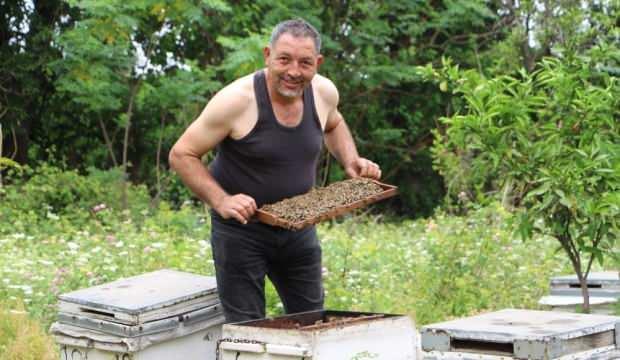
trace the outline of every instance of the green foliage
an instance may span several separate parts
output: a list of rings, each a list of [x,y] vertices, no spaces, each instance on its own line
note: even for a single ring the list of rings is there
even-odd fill
[[[568,53],[583,53],[592,47],[599,46],[607,42],[617,42],[618,30],[617,15],[620,10],[620,3],[616,1],[593,2],[567,1],[549,1],[541,2],[533,0],[526,0],[517,2],[505,3],[503,8],[506,37],[493,42],[485,52],[479,58],[479,71],[491,76],[510,74],[515,75],[522,67],[528,72],[534,71],[538,62],[544,57],[552,56],[562,58]]]
[[[316,26],[322,35],[325,60],[319,72],[331,78],[340,90],[340,109],[351,128],[362,154],[382,164],[386,182],[398,184],[404,195],[389,205],[402,214],[430,215],[444,193],[443,180],[431,166],[431,131],[438,127],[438,117],[454,113],[446,81],[438,87],[427,84],[415,66],[431,63],[437,66],[442,55],[450,58],[462,68],[476,68],[487,75],[506,74],[519,79],[519,67],[531,72],[542,55],[566,58],[567,53],[581,53],[596,46],[601,53],[599,69],[620,74],[617,53],[610,44],[618,43],[617,2],[597,2],[583,8],[579,2],[499,2],[454,0],[441,2],[403,1],[380,2],[365,0],[350,2],[288,0],[276,2],[261,0],[227,2],[220,0],[154,0],[120,1],[84,0],[32,2],[21,0],[1,3],[0,38],[5,46],[0,49],[0,120],[4,126],[3,155],[11,154],[19,164],[63,161],[82,172],[90,167],[109,168],[123,165],[131,181],[147,183],[153,194],[165,194],[169,182],[166,177],[166,154],[186,126],[197,116],[210,96],[225,84],[263,66],[261,50],[272,27],[281,20],[301,16]],[[342,170],[323,161],[320,178],[338,180],[344,176]],[[29,23],[27,29],[15,25]]]
[[[540,237],[529,243],[524,243],[512,236],[512,228],[507,221],[511,216],[497,204],[474,211],[466,217],[457,217],[441,213],[429,219],[391,224],[379,224],[372,221],[351,220],[324,230],[321,237],[324,255],[326,296],[329,308],[398,313],[408,313],[414,316],[418,325],[469,315],[482,311],[513,307],[536,308],[537,301],[547,288],[549,275],[567,266],[554,251],[552,239]],[[535,258],[531,257],[532,251],[541,255]]]
[[[203,273],[210,255],[207,240],[209,227],[205,225],[204,215],[189,207],[174,211],[163,201],[157,209],[150,210],[150,200],[144,187],[130,188],[129,195],[131,207],[127,210],[119,210],[119,171],[105,172],[94,171],[87,176],[46,166],[42,167],[23,182],[14,181],[5,187],[6,193],[0,200],[0,218],[12,220],[0,222],[0,247],[3,253],[0,257],[0,297],[9,301],[22,300],[32,314],[45,320],[46,327],[55,315],[54,305],[58,293],[168,266]]]
[[[588,275],[593,258],[603,263],[604,252],[616,257],[618,252],[615,243],[620,233],[620,152],[620,87],[618,79],[598,70],[599,59],[596,52],[589,52],[589,58],[573,54],[564,59],[545,59],[534,74],[521,73],[519,77],[504,76],[488,79],[473,71],[461,72],[448,64],[437,75],[438,81],[447,82],[463,102],[458,114],[441,119],[446,128],[445,132],[436,132],[438,139],[433,149],[436,160],[436,165],[445,178],[454,180],[448,184],[453,196],[460,193],[470,198],[481,198],[491,191],[508,204],[522,206],[519,231],[524,238],[531,237],[533,232],[548,234],[556,238],[571,261],[578,276]],[[590,260],[582,259],[582,255],[588,255]]]
[[[250,34],[242,38],[221,36],[218,38],[218,42],[223,46],[230,51],[220,67],[226,72],[227,78],[232,79],[240,77],[251,73],[263,67],[264,66],[263,49],[269,42],[269,36],[266,34]]]
[[[20,168],[20,165],[11,159],[3,157],[0,157],[0,170],[2,170],[6,168]]]
[[[57,40],[64,53],[63,59],[49,64],[57,78],[55,84],[60,96],[68,97],[81,108],[83,126],[101,140],[78,144],[91,156],[88,162],[99,167],[102,162],[121,167],[126,172],[151,178],[160,171],[168,149],[188,122],[194,118],[205,101],[204,95],[219,87],[219,83],[212,80],[215,72],[202,70],[195,60],[176,57],[174,51],[186,26],[206,25],[204,13],[208,12],[229,11],[228,7],[221,1],[161,1],[146,0],[133,2],[113,1],[72,1],[72,5],[79,8],[83,17],[72,29],[58,35]],[[151,161],[142,157],[142,151],[154,154]]]
[[[513,237],[508,214],[498,204],[471,212],[467,217],[454,217],[441,212],[431,219],[386,223],[370,217],[350,217],[342,221],[319,225],[319,234],[322,244],[327,308],[412,314],[422,324],[490,309],[509,307],[536,307],[536,300],[548,289],[548,275],[566,269],[566,264],[554,250],[549,238],[536,237],[535,241],[524,243]],[[21,191],[23,206],[14,198],[3,197],[0,203],[0,218],[12,220],[0,222],[0,297],[9,301],[23,301],[28,311],[47,326],[55,317],[56,296],[61,293],[163,268],[172,268],[213,276],[209,219],[203,209],[186,205],[175,211],[163,200],[157,209],[150,208],[148,198],[137,196],[132,200],[134,212],[124,212],[113,206],[91,212],[92,205],[104,200],[105,192],[118,188],[112,184],[118,173],[92,174],[86,176],[47,167],[23,183],[15,182],[4,187],[10,195]],[[268,314],[281,314],[282,306],[273,287],[267,287]],[[67,189],[57,196],[49,189],[62,183]],[[56,204],[55,213],[47,207],[35,207],[35,202]],[[30,195],[36,184],[42,190],[40,195]],[[530,256],[533,251],[541,255],[534,258]],[[87,182],[92,189],[83,188]]]
[[[500,22],[504,13],[485,1],[453,1],[436,3],[401,1],[379,3],[371,1],[342,2],[289,0],[277,2],[262,0],[255,1],[141,0],[137,1],[59,0],[50,2],[45,24],[24,38],[41,36],[40,44],[50,55],[31,65],[41,52],[38,47],[4,53],[2,59],[21,59],[22,64],[7,60],[1,65],[9,69],[28,65],[28,73],[33,78],[16,76],[10,71],[0,74],[1,89],[28,89],[28,93],[14,94],[9,101],[0,96],[0,103],[13,105],[6,117],[14,128],[23,125],[18,151],[29,155],[31,164],[38,160],[55,161],[46,150],[55,146],[57,156],[82,171],[91,166],[102,168],[122,166],[132,180],[148,183],[153,194],[166,193],[165,154],[189,122],[195,118],[209,97],[223,85],[262,66],[262,49],[273,26],[284,19],[301,16],[315,25],[322,35],[326,60],[319,71],[333,80],[340,90],[340,107],[354,134],[362,154],[382,164],[386,182],[397,183],[406,195],[393,203],[401,213],[430,214],[443,192],[441,178],[433,171],[428,147],[431,141],[430,130],[435,127],[435,119],[443,114],[448,96],[422,82],[414,66],[436,60],[443,53],[468,66],[476,66],[478,53],[489,47],[482,36],[490,31],[498,38],[503,37]],[[337,166],[321,168],[321,178],[341,180],[343,174]],[[18,21],[27,21],[30,15],[17,6],[1,5]],[[30,106],[22,102],[26,99],[46,99]],[[3,80],[17,78],[20,87]],[[29,108],[39,109],[40,114],[31,114]],[[45,6],[36,3],[36,14]],[[38,84],[39,79],[46,79],[46,85]],[[15,32],[6,24],[7,34]],[[19,162],[26,163],[25,155]]]
[[[42,221],[57,220],[61,218],[74,221],[78,224],[88,220],[92,215],[96,206],[103,204],[105,208],[120,209],[120,183],[122,179],[121,173],[117,170],[105,171],[90,169],[88,176],[82,176],[73,170],[64,170],[44,164],[34,169],[26,168],[18,174],[10,178],[11,185],[5,187],[0,194],[0,198],[3,204],[0,208],[0,218],[7,219],[15,219],[11,222],[0,222],[0,233],[8,233],[16,231],[24,231],[31,226],[35,226]],[[144,210],[144,204],[148,204],[149,196],[144,186],[135,186],[130,189],[129,196],[131,206],[129,210],[137,214]]]

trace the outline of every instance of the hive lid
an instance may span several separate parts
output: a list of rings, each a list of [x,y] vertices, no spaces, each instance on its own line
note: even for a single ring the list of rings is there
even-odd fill
[[[604,272],[594,272],[589,275],[587,281],[588,290],[591,297],[599,297],[604,298],[608,297],[615,298],[620,298],[620,278],[617,271],[606,271]],[[550,285],[550,295],[555,296],[574,296],[581,297],[581,289],[579,281],[576,275],[568,275],[566,276],[560,276],[551,278]]]
[[[216,282],[214,277],[205,276],[165,269],[115,281],[105,284],[68,293],[59,296],[59,311],[67,313],[77,313],[94,317],[107,319],[112,318],[119,323],[135,324],[155,320],[212,305],[218,302]]]
[[[75,314],[68,314],[62,312],[58,314],[58,323],[70,325],[81,328],[93,330],[101,333],[123,337],[133,338],[160,333],[178,328],[182,326],[186,327],[195,324],[206,322],[212,323],[216,319],[222,318],[223,314],[221,306],[217,304],[182,314],[148,322],[143,324],[133,325],[122,324],[117,322],[94,318],[91,316],[86,316]]]
[[[618,271],[605,271],[601,272],[594,272],[590,273],[587,280],[587,284],[591,287],[594,285],[601,285],[603,288],[610,285],[615,285],[620,286],[620,275]],[[576,287],[580,285],[579,281],[576,275],[566,275],[564,276],[552,277],[550,282],[552,287],[566,285]]]
[[[556,312],[507,309],[500,311],[426,326],[421,329],[422,346],[425,351],[456,351],[501,354],[520,359],[553,359],[567,354],[590,350],[592,347],[613,348],[618,341],[620,326],[620,317]]]

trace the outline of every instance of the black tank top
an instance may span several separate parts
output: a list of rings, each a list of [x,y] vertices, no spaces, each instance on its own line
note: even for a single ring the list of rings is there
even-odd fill
[[[227,193],[231,195],[242,193],[253,197],[259,207],[264,204],[271,203],[309,191],[315,183],[317,164],[323,140],[323,134],[316,109],[311,85],[303,91],[303,113],[301,122],[295,127],[284,126],[277,121],[269,97],[264,71],[260,70],[254,74],[254,90],[258,108],[258,119],[254,127],[246,136],[237,140],[227,137],[218,145],[216,158],[210,165],[211,174]]]

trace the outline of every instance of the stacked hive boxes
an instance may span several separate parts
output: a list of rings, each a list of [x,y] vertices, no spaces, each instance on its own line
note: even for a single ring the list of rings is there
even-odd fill
[[[92,360],[115,359],[121,360],[190,359],[210,360],[215,358],[217,343],[221,335],[221,327],[224,321],[217,293],[215,278],[169,270],[161,270],[61,295],[59,299],[58,321],[52,325],[51,332],[60,346],[61,359],[81,360],[86,359]]]

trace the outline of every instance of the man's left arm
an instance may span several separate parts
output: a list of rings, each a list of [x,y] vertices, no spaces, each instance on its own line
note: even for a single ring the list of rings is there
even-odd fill
[[[380,179],[381,175],[381,169],[377,164],[365,158],[359,156],[356,146],[350,131],[344,119],[338,110],[338,93],[334,86],[332,86],[329,102],[333,106],[328,113],[325,129],[325,143],[329,151],[338,161],[343,167],[347,176],[351,178],[358,177],[366,177],[374,179]]]

